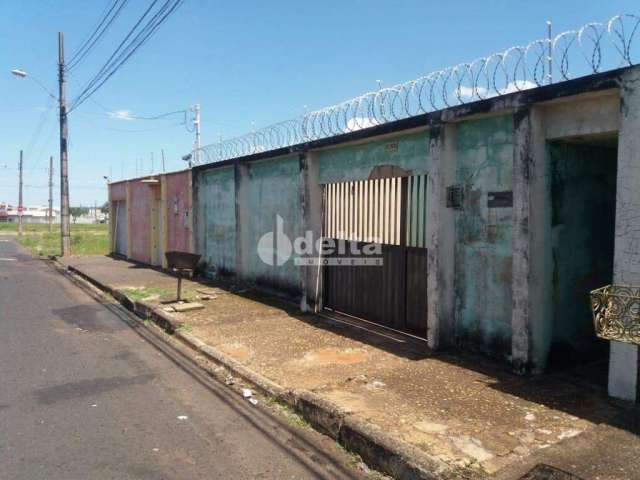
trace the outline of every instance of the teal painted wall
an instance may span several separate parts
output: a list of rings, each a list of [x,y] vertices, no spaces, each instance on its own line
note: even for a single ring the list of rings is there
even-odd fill
[[[296,295],[300,293],[301,268],[294,265],[293,257],[280,266],[265,264],[258,255],[258,242],[263,235],[274,231],[278,214],[283,220],[283,233],[292,241],[303,234],[302,228],[300,189],[300,171],[298,155],[283,158],[261,161],[248,164],[247,206],[245,210],[250,217],[242,224],[246,228],[244,245],[249,249],[245,254],[245,275],[251,280],[264,285]]]
[[[415,174],[421,174],[428,173],[429,167],[428,160],[429,140],[428,131],[416,133],[354,145],[329,149],[318,152],[319,172],[319,180],[320,184],[342,181],[362,180],[368,178],[371,171],[376,165],[396,165],[406,170],[410,170]]]
[[[194,171],[194,220],[196,235],[196,252],[202,254],[203,260],[209,268],[213,266],[221,273],[233,273],[236,269],[236,225],[235,202],[235,183],[234,166],[202,171]]]
[[[495,356],[507,357],[511,354],[512,278],[512,208],[487,208],[488,191],[512,191],[513,141],[513,118],[509,115],[462,122],[457,127],[455,150],[456,154],[456,183],[464,185],[464,200],[463,209],[455,212],[456,243],[455,250],[455,277],[456,339],[461,345],[473,347]]]
[[[589,292],[612,282],[613,266],[617,150],[598,146],[553,143],[548,146],[548,153],[550,177],[552,264],[553,277],[551,297],[553,301],[551,339],[549,363],[551,367],[592,359],[599,352],[606,354],[607,343],[595,338],[589,299]]]

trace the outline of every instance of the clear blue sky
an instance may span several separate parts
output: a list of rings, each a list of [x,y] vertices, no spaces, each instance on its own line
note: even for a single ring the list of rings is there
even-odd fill
[[[186,0],[175,16],[92,98],[109,111],[127,110],[138,116],[149,116],[184,108],[196,102],[202,105],[203,144],[251,130],[253,121],[257,127],[299,115],[306,104],[312,109],[329,105],[375,88],[377,78],[390,85],[546,35],[546,19],[553,20],[555,32],[580,26],[590,21],[603,21],[618,13],[640,13],[637,0],[501,1],[325,0],[321,2],[263,0],[224,2],[209,0]],[[65,32],[67,56],[73,53],[97,21],[108,0],[2,0],[0,7],[0,200],[17,204],[17,165],[19,149],[25,149],[25,205],[46,204],[48,156],[53,154],[57,186],[58,142],[57,116],[45,93],[34,83],[8,74],[11,68],[23,68],[56,92],[57,31]],[[179,158],[190,150],[194,137],[179,124],[181,118],[173,117],[160,121],[113,120],[99,104],[89,100],[69,116],[71,205],[102,203],[107,199],[103,176],[111,174],[114,179],[133,176],[138,168],[150,172],[152,151],[156,170],[160,167],[160,150],[165,149],[168,170],[183,168],[184,164]],[[127,10],[96,50],[74,72],[68,83],[68,97],[73,98],[92,74],[97,71],[150,0],[131,0]],[[53,204],[59,204],[57,188]]]

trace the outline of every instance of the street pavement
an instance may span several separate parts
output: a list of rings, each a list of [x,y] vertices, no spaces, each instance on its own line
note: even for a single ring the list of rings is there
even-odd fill
[[[364,472],[352,469],[353,459],[336,447],[333,441],[309,429],[290,426],[284,418],[261,406],[255,407],[207,375],[154,334],[135,326],[126,314],[98,303],[42,261],[29,256],[9,237],[0,237],[0,479],[245,479],[365,478]]]

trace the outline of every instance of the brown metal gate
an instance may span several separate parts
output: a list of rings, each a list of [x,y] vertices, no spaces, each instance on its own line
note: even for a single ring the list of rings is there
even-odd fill
[[[335,248],[324,257],[323,301],[325,308],[424,337],[427,332],[427,290],[426,175],[326,184],[324,192],[324,237],[330,239],[335,246],[342,243],[343,248]],[[367,245],[375,245],[380,253],[371,257],[358,254]],[[363,266],[361,259],[367,259],[367,264]]]

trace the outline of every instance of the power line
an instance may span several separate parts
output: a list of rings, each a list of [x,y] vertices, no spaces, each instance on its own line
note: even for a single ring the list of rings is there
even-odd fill
[[[178,7],[182,4],[184,0],[166,0],[164,4],[151,16],[141,28],[140,26],[150,14],[159,0],[153,0],[149,6],[135,24],[102,67],[87,84],[81,93],[74,99],[68,111],[69,113],[77,108],[100,88],[120,69],[139,48],[145,44],[158,29]]]
[[[102,19],[95,28],[93,32],[71,58],[67,65],[67,72],[79,65],[82,61],[93,49],[100,41],[127,4],[129,0],[114,0],[112,3],[110,8],[102,15]]]

